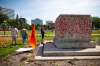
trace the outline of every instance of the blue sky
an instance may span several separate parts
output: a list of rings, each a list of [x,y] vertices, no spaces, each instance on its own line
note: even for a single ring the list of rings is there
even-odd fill
[[[39,18],[43,20],[45,24],[46,19],[47,20],[50,20],[55,21],[55,20],[59,14],[89,14],[93,16],[97,16],[100,17],[100,0],[0,0],[0,6],[7,8],[13,9],[15,10],[15,14],[19,14],[20,17],[25,17],[28,21],[29,24],[31,24],[31,19]]]

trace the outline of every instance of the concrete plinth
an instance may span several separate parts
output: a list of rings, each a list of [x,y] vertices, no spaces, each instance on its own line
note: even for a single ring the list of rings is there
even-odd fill
[[[60,49],[56,48],[53,44],[49,43],[50,44],[45,44],[43,48],[43,45],[40,45],[38,48],[37,52],[35,56],[35,60],[61,60],[74,59],[100,59],[100,46],[96,46],[96,48],[92,48],[80,49]]]
[[[65,49],[57,48],[54,44],[50,43],[49,43],[45,45],[44,46],[44,51],[43,52],[44,56],[90,56],[88,55],[93,56],[95,56],[100,55],[100,47],[92,48],[87,48],[81,49],[83,48],[79,49],[74,49],[76,48],[72,49]]]

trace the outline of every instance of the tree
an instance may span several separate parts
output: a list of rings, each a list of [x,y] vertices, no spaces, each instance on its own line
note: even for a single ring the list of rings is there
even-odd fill
[[[48,25],[48,30],[54,30],[55,26],[55,23],[48,23],[47,27]]]
[[[8,25],[12,27],[16,27],[17,26],[16,21],[15,19],[9,19],[8,21]]]
[[[0,14],[0,24],[4,22],[4,21],[8,21],[9,17],[5,14],[4,15],[1,11]]]
[[[19,28],[20,22],[19,23],[19,18],[18,14],[16,15],[15,24],[16,24],[15,27]]]
[[[41,26],[40,24],[36,24],[36,30],[40,30]]]
[[[4,31],[4,36],[5,34],[5,30],[6,30],[8,26],[7,21],[8,23],[9,18],[5,13],[4,15],[1,11],[0,14],[0,26],[3,31]]]
[[[96,29],[100,28],[100,18],[98,17],[92,17],[92,25],[93,27],[91,28],[98,28]]]
[[[19,29],[26,28],[27,28],[27,23],[25,18],[19,18]]]
[[[3,23],[0,25],[4,32],[4,36],[5,35],[5,31],[6,31],[8,27],[7,23],[3,22],[5,23]]]

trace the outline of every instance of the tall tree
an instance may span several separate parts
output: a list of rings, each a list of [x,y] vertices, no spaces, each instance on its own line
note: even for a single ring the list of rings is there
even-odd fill
[[[7,23],[3,22],[5,23],[3,23],[0,25],[4,32],[4,36],[8,27]]]
[[[8,20],[9,18],[5,13],[4,15],[1,11],[0,14],[0,24],[3,23],[3,22]]]
[[[16,21],[15,23],[16,25],[14,26],[18,28],[19,26],[19,17],[17,13],[16,17]]]

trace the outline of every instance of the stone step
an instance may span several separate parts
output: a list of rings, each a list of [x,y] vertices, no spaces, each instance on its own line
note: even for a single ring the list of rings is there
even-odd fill
[[[59,56],[61,57],[55,56],[45,56],[47,57],[41,56],[35,56],[35,60],[95,60],[100,59],[100,56]]]
[[[44,56],[43,54],[44,50],[43,49],[43,45],[40,45],[37,49],[37,51],[34,57],[35,60],[76,60],[74,59],[85,60],[83,59],[88,60],[95,60],[100,59],[100,55],[96,56],[98,55],[94,56],[89,55],[85,56],[57,56],[59,55],[55,56],[49,55],[48,56]],[[99,53],[100,54],[99,50],[100,52],[100,46],[96,46],[96,48],[99,48],[97,49]],[[48,48],[51,49],[53,48]],[[95,53],[94,52],[94,54],[95,54]]]
[[[44,45],[43,55],[46,56],[100,56],[100,46],[96,46],[96,48],[92,48],[78,49],[62,49],[56,48],[54,44],[50,43]]]

